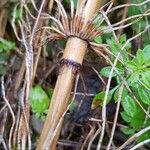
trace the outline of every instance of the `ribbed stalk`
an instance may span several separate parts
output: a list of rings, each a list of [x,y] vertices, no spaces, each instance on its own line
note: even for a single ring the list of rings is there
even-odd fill
[[[70,95],[74,81],[75,77],[75,68],[72,66],[67,65],[63,65],[61,69],[61,73],[58,77],[55,87],[47,117],[44,125],[40,139],[36,149],[39,150],[44,150],[48,149],[51,150],[55,150],[56,148],[57,141],[59,137],[60,132],[63,119],[62,117],[69,103],[70,97]],[[82,64],[86,51],[88,43],[85,41],[81,39],[74,37],[70,37],[67,42],[66,45],[63,56],[64,59],[70,60],[75,62],[79,64]],[[99,7],[99,0],[88,0],[84,11],[83,14],[85,18],[85,23],[94,15]]]
[[[53,144],[55,148],[55,146],[57,141],[56,139],[57,139],[59,135],[58,133],[54,138],[52,137],[56,128],[57,125],[60,124],[58,128],[57,127],[57,131],[59,134],[59,131],[61,127],[61,123],[59,123],[59,121],[67,107],[70,99],[70,95],[75,76],[73,67],[63,66],[62,70],[61,68],[61,73],[58,77],[54,91],[51,102],[49,110],[40,139],[40,141],[37,148],[38,150],[42,150],[46,147],[48,146],[51,150]],[[87,43],[84,41],[80,39],[76,38],[69,38],[66,45],[63,58],[68,59],[68,58],[82,64],[83,58],[84,57],[87,46]],[[51,139],[52,138],[55,140],[50,143]],[[80,46],[80,47],[77,46],[81,45]]]

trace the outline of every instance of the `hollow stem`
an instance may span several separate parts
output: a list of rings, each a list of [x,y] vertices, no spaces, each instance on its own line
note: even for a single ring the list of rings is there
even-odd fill
[[[75,71],[73,67],[66,65],[64,65],[61,69],[61,73],[58,77],[53,94],[51,101],[50,107],[48,113],[47,118],[44,125],[43,130],[41,135],[40,140],[37,147],[37,150],[41,150],[46,148],[47,147],[51,148],[51,150],[52,150],[52,144],[55,148],[61,127],[61,123],[63,122],[59,122],[60,119],[63,120],[61,118],[69,103],[70,97],[70,95],[74,81],[75,75]],[[79,38],[72,37],[68,39],[64,53],[63,58],[67,60],[68,59],[80,64],[82,64],[83,59],[86,51],[87,45],[87,43]],[[58,134],[54,135],[56,129]],[[57,129],[56,128],[57,126],[60,126]],[[53,139],[50,138],[54,137],[53,138]]]
[[[69,104],[70,96],[70,95],[74,81],[78,68],[77,69],[73,63],[69,64],[69,61],[73,62],[76,64],[82,65],[83,60],[85,55],[88,43],[85,41],[79,38],[75,37],[69,37],[67,41],[63,56],[63,59],[67,61],[68,59],[68,63],[61,65],[60,66],[61,72],[58,77],[53,94],[48,112],[48,113],[40,138],[39,142],[37,146],[36,150],[47,150],[47,149],[51,150],[55,150],[56,146],[59,136],[61,130],[61,126],[63,121],[64,114]],[[88,0],[85,7],[83,11],[83,15],[85,19],[85,24],[89,19],[93,17],[93,15],[97,12],[99,4],[99,0]]]

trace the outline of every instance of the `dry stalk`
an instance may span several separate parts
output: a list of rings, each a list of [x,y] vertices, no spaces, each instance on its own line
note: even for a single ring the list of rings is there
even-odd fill
[[[3,118],[1,119],[0,128],[0,144],[2,144],[4,149],[7,150],[8,148],[8,144],[6,144],[6,141],[4,139],[4,135],[6,127],[7,119],[8,115],[8,111],[7,104],[5,104],[6,106],[4,110],[3,108]]]
[[[150,126],[147,127],[138,132],[132,136],[122,145],[118,148],[115,150],[122,150],[123,149],[128,145],[139,137],[143,134],[150,130]],[[141,144],[140,142],[139,144]]]
[[[1,3],[0,5],[0,30],[1,28],[0,33],[0,37],[3,37],[4,35],[7,22],[8,15],[8,11],[6,6],[3,6],[1,9]],[[7,1],[6,2],[7,4]]]
[[[84,141],[80,150],[84,150],[85,147],[90,140],[90,138],[94,135],[96,128],[95,126],[91,126],[90,128],[91,128]]]
[[[143,144],[148,144],[150,141],[150,139],[148,139],[144,141],[139,143],[130,149],[131,150],[135,150],[143,146],[145,145]]]
[[[1,82],[2,96],[3,99],[7,105],[8,108],[10,112],[12,117],[12,122],[13,120],[12,124],[9,135],[9,146],[8,144],[9,148],[10,150],[12,147],[11,148],[12,144],[11,146],[12,140],[13,132],[15,125],[15,120],[16,120],[14,112],[7,98],[6,97],[5,92],[4,81],[4,77],[1,77]]]
[[[41,4],[41,6],[39,10],[37,9],[35,3],[34,5],[34,1],[32,1],[33,6],[36,10],[38,13],[38,15],[35,21],[35,23],[32,29],[29,21],[28,14],[32,19],[32,14],[30,13],[26,4],[27,3],[21,3],[21,6],[19,7],[25,8],[26,12],[26,21],[22,19],[23,20],[18,21],[21,32],[22,40],[18,35],[16,29],[15,22],[16,21],[12,19],[12,25],[17,38],[24,44],[25,50],[25,60],[22,64],[22,68],[20,71],[19,75],[21,75],[21,77],[20,81],[16,84],[15,89],[16,90],[18,89],[20,85],[23,78],[25,78],[23,85],[23,87],[19,98],[18,98],[21,103],[21,111],[19,115],[18,116],[18,121],[16,125],[14,136],[14,145],[16,142],[16,137],[17,139],[18,144],[17,147],[19,149],[26,149],[27,143],[28,145],[28,149],[31,149],[31,140],[29,128],[29,123],[30,111],[28,97],[29,99],[29,92],[31,85],[32,87],[32,82],[34,77],[33,66],[33,49],[35,48],[35,44],[37,44],[40,40],[38,37],[33,45],[35,34],[39,34],[35,31],[40,27],[43,26],[43,22],[45,21],[40,21],[41,18],[40,18],[42,11],[44,11],[48,2],[47,0],[43,0]],[[38,63],[35,63],[34,70],[36,70],[36,64]],[[38,50],[39,54],[40,56],[40,50]],[[37,57],[36,62],[38,62],[38,58]],[[15,9],[16,9],[18,5],[16,5]],[[31,33],[31,28],[32,30],[32,32]]]
[[[53,95],[51,101],[51,103],[45,123],[42,132],[39,142],[36,149],[39,150],[43,150],[47,149],[54,150],[56,149],[56,145],[59,137],[60,132],[63,119],[63,118],[62,114],[65,112],[67,107],[69,103],[70,97],[71,92],[75,77],[78,70],[82,64],[86,51],[88,44],[89,43],[81,38],[83,37],[73,37],[76,35],[72,35],[72,37],[68,38],[68,39],[65,50],[64,51],[63,58],[61,62],[62,68],[61,72],[63,72],[63,73],[59,75],[56,84]],[[88,0],[86,4],[86,6],[84,2],[78,1],[78,9],[77,14],[84,16],[84,24],[81,26],[86,28],[86,25],[88,22],[94,15],[98,9],[100,5],[98,0],[96,0],[92,1]],[[56,1],[58,4],[60,10],[61,10],[65,17],[65,19],[67,19],[66,12],[65,14],[64,10],[58,1]],[[65,20],[63,20],[63,23],[67,24],[66,27],[68,27],[68,22]],[[76,23],[81,23],[77,25],[79,26],[82,23],[81,20]],[[85,6],[84,9],[80,7],[81,5]],[[54,136],[53,134],[56,129],[56,134]],[[73,32],[72,29],[71,32]]]
[[[87,150],[90,150],[92,146],[92,144],[98,135],[101,131],[101,127],[100,124],[98,129],[99,130],[97,130],[92,138],[89,143],[88,146]]]
[[[120,106],[121,102],[122,94],[124,87],[123,83],[122,83],[120,88],[119,89],[118,98],[116,111],[115,115],[112,129],[110,138],[107,146],[106,150],[109,150],[111,146],[113,139],[116,127],[117,123],[118,116],[119,114]]]

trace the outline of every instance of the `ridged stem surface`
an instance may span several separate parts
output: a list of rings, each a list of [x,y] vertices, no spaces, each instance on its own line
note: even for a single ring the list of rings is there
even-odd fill
[[[70,95],[73,85],[75,78],[76,73],[75,72],[75,68],[72,66],[67,65],[63,65],[61,69],[61,72],[58,77],[57,80],[53,94],[45,123],[41,134],[39,142],[37,146],[36,150],[55,150],[56,146],[59,136],[61,130],[61,126],[63,121],[63,115],[66,110],[68,105],[71,98]],[[75,37],[70,37],[67,42],[66,45],[63,56],[64,59],[67,59],[73,61],[77,63],[82,64],[86,51],[88,43],[85,41],[79,38]],[[85,19],[85,25],[88,20],[93,17],[93,16],[97,11],[100,5],[99,4],[100,0],[88,0],[86,4],[86,6],[83,12],[83,15]]]

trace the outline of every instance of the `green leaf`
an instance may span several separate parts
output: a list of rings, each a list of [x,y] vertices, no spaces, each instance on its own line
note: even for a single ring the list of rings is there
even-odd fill
[[[136,131],[140,130],[143,126],[145,118],[145,114],[142,109],[138,106],[137,105],[137,109],[135,114],[133,118],[132,116],[132,119],[130,123],[130,126],[136,130]]]
[[[147,89],[142,86],[138,84],[136,87],[137,87],[138,94],[143,103],[150,105],[150,93]]]
[[[16,7],[16,5],[13,6],[15,7],[13,7],[9,10],[10,12],[9,11],[11,19],[15,22],[16,22],[22,19],[23,17],[23,13],[22,8]]]
[[[93,104],[91,105],[101,105],[102,107],[105,95],[105,91],[103,91],[95,95],[94,99],[93,100]],[[111,99],[112,95],[110,94],[108,94],[107,103],[108,104]]]
[[[144,58],[143,51],[139,49],[137,52],[136,56],[135,61],[138,65],[138,66],[142,66],[144,62]]]
[[[94,99],[93,100],[93,105],[92,103],[93,106],[97,105],[101,105],[102,107],[105,96],[106,92],[104,91],[101,92],[95,95]],[[119,87],[116,87],[114,88],[108,92],[107,104],[111,101],[114,91]]]
[[[140,9],[137,7],[129,7],[128,12],[128,16],[133,16],[134,15],[141,14]],[[135,1],[136,0],[132,0],[134,4]]]
[[[131,127],[135,130],[137,131],[142,128],[145,118],[145,115],[142,109],[138,107],[137,108],[136,112],[135,112],[133,117],[126,111],[121,112],[121,116],[125,122],[127,122],[130,126]],[[133,109],[129,110],[127,111],[133,111],[131,110]]]
[[[127,38],[126,39],[126,34],[123,34],[122,36],[121,34],[120,41],[121,44],[125,43]]]
[[[16,8],[15,15],[16,19],[15,17],[16,20],[21,20],[23,16],[22,15],[22,11],[19,7],[17,10]]]
[[[142,128],[145,118],[145,113],[143,111],[129,95],[126,95],[126,97],[122,99],[122,106],[124,110],[121,114],[122,117],[124,121],[128,122],[132,128],[136,130],[137,131]]]
[[[111,48],[112,52],[116,55],[117,55],[119,50],[119,46],[118,45],[114,39],[115,38],[110,38],[112,39],[109,39],[106,41],[107,43]]]
[[[41,86],[36,86],[32,88],[30,92],[30,98],[29,96],[30,102],[30,104],[33,112],[38,113],[44,113],[48,108],[50,102],[49,98],[47,94],[42,88]]]
[[[58,40],[58,43],[60,47],[64,48],[66,44],[66,40]]]
[[[135,132],[135,130],[130,128],[121,128],[121,130],[124,134],[129,135],[133,135]]]
[[[97,36],[94,40],[94,42],[98,43],[99,44],[103,43],[102,37],[101,36]]]
[[[137,80],[143,80],[144,83],[149,86],[149,82],[150,78],[149,80],[150,68],[149,69],[150,65],[150,57],[146,56],[150,54],[149,46],[144,49],[146,50],[143,50],[143,51],[139,49],[137,53],[135,58],[134,59],[127,62],[127,66],[129,70],[129,75],[128,82],[132,84],[131,85],[137,82],[139,81]]]
[[[126,88],[124,88],[121,96],[122,99],[126,99],[125,98],[128,94],[128,92]],[[116,103],[118,100],[119,88],[115,91],[114,95],[114,99]]]
[[[131,86],[132,85],[136,83],[137,82],[138,82],[140,75],[141,74],[134,72],[136,73],[131,74],[131,75],[128,79],[128,84],[129,82]]]
[[[142,142],[148,139],[150,139],[150,131],[148,131],[146,132],[139,137],[137,141],[137,143]]]
[[[66,5],[70,5],[71,0],[64,0],[65,3],[66,1]],[[73,0],[74,5],[75,9],[77,5],[77,0]]]
[[[144,72],[147,66],[148,68],[150,65],[150,56],[149,58],[150,52],[150,48],[149,50],[150,46],[148,46],[143,49],[145,50],[140,50],[140,49],[138,50],[135,58],[127,62],[127,66],[131,71],[132,69],[132,72],[139,70],[142,70],[140,71]]]
[[[147,4],[146,4],[144,5],[143,5],[139,7],[129,7],[128,12],[128,16],[131,16],[143,14],[147,9],[148,11],[148,8],[146,8]],[[141,19],[132,25],[131,26],[133,30],[134,31],[139,32],[139,29],[143,30],[144,29],[146,25],[146,21],[143,19]],[[132,3],[137,3],[137,1],[135,2],[135,0],[130,0],[131,4]],[[141,3],[145,1],[144,0],[140,0]]]
[[[128,115],[125,111],[124,111],[120,113],[122,118],[123,118],[123,120],[129,123],[132,121],[132,117]]]
[[[134,101],[131,96],[127,95],[126,96],[123,100],[122,98],[122,105],[124,110],[128,115],[132,117],[136,114],[137,108],[137,106],[135,102]]]
[[[144,50],[143,48],[144,59],[145,63],[149,64],[150,66],[150,45],[146,45],[148,46],[145,46]]]
[[[110,73],[112,67],[110,66],[106,66],[108,67],[104,67],[100,72],[100,74],[104,76],[105,77],[109,77]],[[115,72],[115,70],[112,75],[112,77],[118,76],[117,75]]]
[[[129,68],[131,72],[133,72],[137,69],[137,65],[136,62],[132,61],[128,61],[127,64],[128,70]]]
[[[107,44],[111,47],[111,50],[114,55],[117,55],[121,47],[123,46],[127,39],[126,38],[126,34],[125,34],[121,35],[121,36],[119,40],[119,43],[117,42],[116,41],[114,38],[108,39],[106,40]],[[123,62],[124,61],[129,59],[128,54],[128,52],[131,47],[131,43],[128,43],[124,49],[123,48],[122,55],[119,56],[119,60],[120,58]],[[114,57],[112,57],[112,60],[114,60]]]
[[[150,88],[150,72],[144,72],[142,75],[142,80],[145,85],[149,88]]]
[[[10,52],[10,50],[14,50],[16,48],[15,43],[4,39],[0,38],[0,53],[3,52]]]

